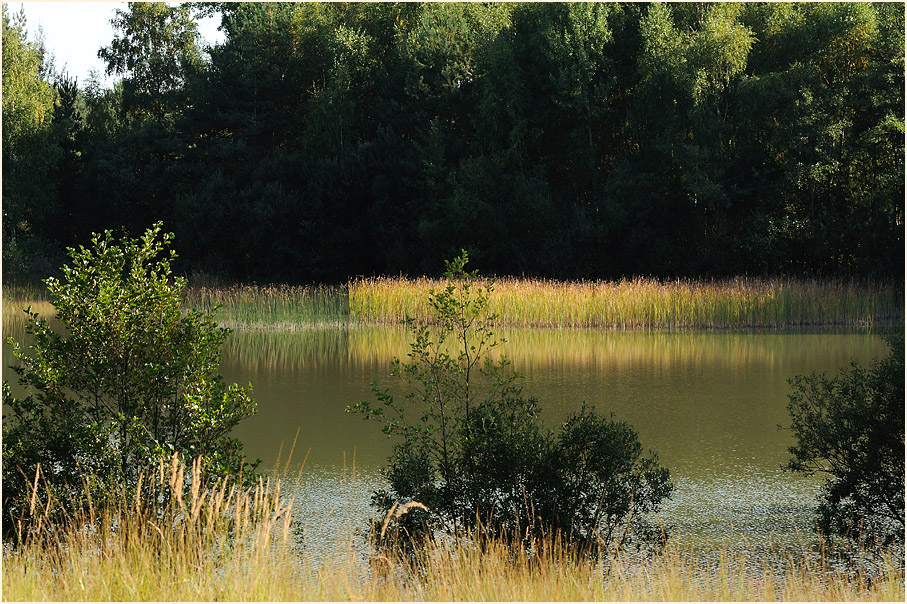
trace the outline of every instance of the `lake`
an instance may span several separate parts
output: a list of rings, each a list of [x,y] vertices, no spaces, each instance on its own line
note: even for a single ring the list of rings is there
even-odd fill
[[[656,332],[565,329],[511,329],[500,332],[508,341],[499,349],[524,377],[524,394],[538,396],[547,426],[555,426],[586,401],[635,427],[645,448],[657,451],[663,464],[670,469],[676,486],[673,501],[664,509],[663,520],[677,537],[737,546],[744,544],[790,543],[810,537],[818,481],[780,471],[793,441],[787,426],[788,378],[820,370],[834,373],[854,360],[864,363],[885,356],[888,348],[878,335],[852,332]],[[344,412],[346,406],[368,397],[373,379],[402,396],[401,385],[389,376],[393,356],[406,357],[409,334],[403,327],[361,326],[351,325],[288,331],[236,331],[227,340],[221,368],[227,382],[252,383],[260,413],[242,423],[236,431],[250,457],[263,459],[263,468],[272,468],[282,447],[284,459],[299,430],[293,460],[298,465],[309,451],[300,482],[293,487],[309,538],[329,540],[342,525],[367,517],[369,492],[381,482],[379,470],[393,446],[377,424]],[[4,344],[4,379],[14,382],[8,346]]]

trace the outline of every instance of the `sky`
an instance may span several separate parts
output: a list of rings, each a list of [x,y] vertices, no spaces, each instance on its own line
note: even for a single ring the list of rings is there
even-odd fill
[[[57,71],[63,71],[64,64],[70,76],[77,77],[80,88],[88,81],[90,70],[96,69],[103,83],[110,84],[110,80],[104,76],[104,62],[96,56],[100,48],[109,45],[115,34],[110,23],[116,8],[126,9],[126,2],[22,2],[8,1],[7,8],[9,16],[19,12],[24,6],[28,39],[35,40],[40,25],[43,32],[46,48],[54,55]],[[223,41],[223,33],[216,31],[220,21],[218,16],[199,21],[199,30],[204,43],[215,43]]]

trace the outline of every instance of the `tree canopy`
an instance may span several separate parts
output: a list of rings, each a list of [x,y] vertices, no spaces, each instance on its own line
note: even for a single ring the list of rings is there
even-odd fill
[[[576,278],[756,274],[903,275],[904,125],[904,14],[901,5],[884,3],[516,3],[187,3],[177,6],[133,2],[114,17],[115,38],[98,44],[109,73],[122,77],[109,89],[85,82],[74,101],[42,67],[38,44],[27,40],[22,21],[4,16],[4,234],[13,238],[25,265],[108,228],[133,233],[160,219],[177,233],[182,270],[212,271],[234,279],[270,281],[336,281],[367,274],[429,273],[464,248],[485,273]],[[210,48],[200,47],[194,18],[203,13],[220,15],[225,41]],[[52,107],[69,106],[68,121]]]

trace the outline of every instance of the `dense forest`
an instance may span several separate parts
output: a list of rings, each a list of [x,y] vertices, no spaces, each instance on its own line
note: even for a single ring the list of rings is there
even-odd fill
[[[262,282],[333,282],[357,275],[434,273],[464,248],[483,273],[575,278],[777,275],[901,278],[904,271],[904,3],[626,3],[573,4],[405,3],[134,3],[113,18],[114,38],[98,45],[114,85],[77,81],[57,69],[20,16],[3,9],[3,267],[5,281],[44,277],[62,262],[64,247],[86,243],[90,233],[107,229],[136,236],[158,219],[176,234],[180,271]],[[219,14],[225,40],[202,48],[195,19]]]

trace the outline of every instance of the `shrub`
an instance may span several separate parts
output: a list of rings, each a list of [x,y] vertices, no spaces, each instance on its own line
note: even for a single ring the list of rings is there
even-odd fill
[[[584,404],[581,411],[568,419],[548,451],[548,456],[539,467],[535,490],[536,515],[548,525],[566,533],[568,541],[587,543],[601,542],[617,550],[633,539],[643,543],[656,544],[666,538],[665,528],[651,523],[651,514],[657,511],[661,503],[671,496],[673,489],[669,471],[658,463],[657,455],[643,456],[643,449],[636,433],[628,423],[595,414],[594,409]]]
[[[173,235],[162,234],[159,222],[138,239],[123,239],[118,245],[110,232],[93,236],[91,248],[70,249],[71,264],[62,267],[62,279],[49,278],[45,282],[62,331],[53,330],[51,322],[28,309],[27,333],[34,339],[29,349],[9,338],[19,364],[15,369],[28,394],[23,398],[14,398],[4,383],[4,403],[12,413],[3,426],[3,497],[4,533],[23,528],[23,513],[34,510],[39,475],[59,501],[103,496],[104,485],[135,486],[141,473],[152,470],[161,458],[169,458],[175,453],[202,460],[202,475],[208,477],[239,475],[250,466],[243,460],[240,443],[228,434],[238,422],[256,411],[249,393],[238,385],[224,386],[218,372],[220,349],[229,331],[217,327],[212,312],[180,311],[180,293],[186,282],[181,278],[172,279],[170,264],[176,253],[163,254]]]
[[[417,501],[428,508],[408,507],[405,514],[396,514],[391,537],[425,538],[440,530],[455,533],[464,530],[479,536],[559,535],[582,546],[619,548],[635,540],[638,544],[658,542],[662,536],[645,521],[673,491],[668,471],[660,466],[655,455],[644,457],[636,434],[628,424],[596,415],[590,406],[568,420],[557,437],[541,426],[537,399],[524,396],[516,374],[505,359],[493,360],[490,355],[500,342],[490,328],[496,317],[488,312],[488,297],[494,282],[481,286],[475,274],[464,270],[469,257],[465,254],[447,264],[447,287],[428,296],[434,314],[430,324],[407,321],[415,333],[407,364],[395,358],[391,375],[402,377],[408,389],[401,403],[390,391],[373,384],[376,402],[362,401],[346,410],[383,422],[384,433],[401,437],[384,472],[390,488],[376,492],[372,500],[384,521],[379,521],[383,538],[388,527],[389,512],[402,503]]]
[[[824,475],[826,479],[819,498],[818,527],[823,533],[842,535],[866,546],[899,544],[903,547],[905,530],[904,333],[886,335],[891,350],[888,357],[865,368],[855,363],[831,379],[822,374],[794,377],[791,382],[794,391],[790,396],[789,407],[796,444],[789,449],[793,456],[786,467],[792,471]]]

